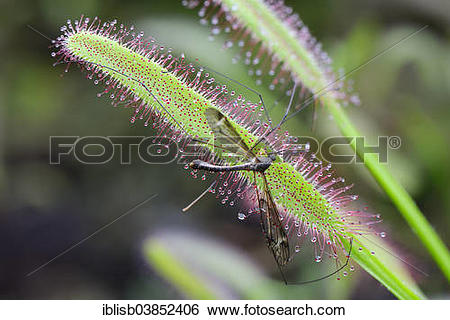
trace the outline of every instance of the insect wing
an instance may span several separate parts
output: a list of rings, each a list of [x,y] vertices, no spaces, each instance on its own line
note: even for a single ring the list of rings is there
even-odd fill
[[[265,176],[264,178],[264,190],[261,196],[258,197],[259,205],[261,213],[261,226],[266,237],[267,245],[272,252],[276,261],[279,266],[284,266],[289,262],[290,254],[289,243],[288,238],[282,225],[278,211],[270,193]]]
[[[255,158],[255,156],[250,150],[250,149],[242,139],[236,130],[230,122],[225,115],[218,110],[213,108],[206,108],[205,113],[208,123],[212,130],[215,136],[215,144],[224,147],[234,153],[245,157],[246,159],[251,158]]]

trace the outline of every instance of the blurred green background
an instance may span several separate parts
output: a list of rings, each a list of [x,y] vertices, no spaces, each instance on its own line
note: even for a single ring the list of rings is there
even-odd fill
[[[59,28],[68,18],[75,19],[82,14],[107,20],[114,18],[128,26],[133,25],[161,43],[210,67],[228,74],[253,87],[257,87],[242,63],[230,64],[235,52],[222,50],[223,38],[209,39],[209,29],[200,25],[196,11],[184,8],[179,1],[123,1],[69,0],[57,3],[49,0],[2,2],[0,25],[1,70],[0,77],[0,282],[0,298],[158,299],[191,297],[318,299],[388,299],[394,296],[359,268],[344,282],[331,279],[304,286],[285,286],[265,245],[257,221],[243,222],[237,219],[238,208],[224,207],[210,195],[185,215],[180,210],[205,189],[206,182],[192,180],[179,164],[151,165],[142,163],[134,153],[132,165],[120,165],[118,158],[101,166],[86,166],[70,160],[58,165],[49,165],[49,136],[62,135],[84,136],[151,135],[156,133],[139,122],[133,125],[128,122],[130,111],[111,107],[107,98],[96,98],[99,90],[74,67],[65,75],[62,67],[53,67],[47,40],[27,28],[27,23],[53,38],[59,35]],[[334,67],[351,70],[401,38],[427,24],[427,29],[353,75],[354,87],[363,104],[347,110],[358,127],[375,143],[378,135],[401,136],[402,148],[389,153],[389,164],[394,174],[405,186],[445,242],[449,244],[450,206],[450,150],[448,146],[450,134],[450,4],[447,0],[414,1],[398,0],[349,0],[343,1],[318,0],[314,1],[285,1],[296,11],[334,60]],[[417,239],[362,165],[338,165],[338,173],[356,184],[354,191],[361,195],[361,204],[382,215],[388,238],[403,258],[427,272],[428,278],[414,271],[413,275],[425,293],[432,298],[449,298],[449,285]],[[311,133],[311,111],[305,111],[287,125],[292,134],[313,134],[320,139],[338,132],[322,109],[316,131]],[[158,193],[158,197],[32,275],[27,274],[154,193]],[[312,257],[305,254],[297,256],[288,273],[290,279],[307,280],[332,271],[332,267],[325,265],[317,269]],[[190,280],[177,279],[166,281],[172,269],[177,276],[177,265],[190,271]],[[274,99],[265,87],[260,87],[268,104]],[[280,117],[284,103],[273,108],[275,118]]]

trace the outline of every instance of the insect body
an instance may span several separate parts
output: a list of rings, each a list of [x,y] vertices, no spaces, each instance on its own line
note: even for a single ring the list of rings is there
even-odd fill
[[[255,148],[258,143],[265,140],[263,136],[251,147],[245,143],[226,116],[217,109],[210,108],[205,111],[208,123],[217,137],[216,141],[219,141],[221,149],[228,149],[230,146],[225,146],[224,142],[228,142],[233,147],[237,147],[234,152],[243,155],[243,163],[232,165],[217,165],[197,159],[190,162],[190,167],[195,170],[201,170],[215,172],[247,171],[252,173],[258,207],[261,228],[265,236],[267,246],[271,252],[283,277],[285,284],[289,284],[282,270],[283,267],[287,265],[290,260],[291,255],[288,235],[285,228],[282,223],[282,219],[278,208],[273,199],[272,193],[265,173],[271,166],[275,166],[281,161],[277,155],[264,144],[258,149]],[[347,266],[349,261],[353,240],[350,238],[350,248],[345,263],[332,273],[320,278],[308,281],[294,283],[297,284],[303,284],[323,280],[338,272]],[[257,182],[260,181],[262,185],[261,192]],[[255,150],[259,150],[257,154]]]
[[[265,235],[268,248],[270,249],[279,267],[285,266],[289,262],[290,252],[288,238],[282,225],[279,212],[276,205],[273,200],[267,180],[264,174],[276,158],[273,154],[263,157],[257,156],[247,144],[240,138],[238,133],[227,119],[226,116],[216,109],[207,109],[206,111],[208,122],[215,135],[220,135],[220,140],[230,142],[239,148],[237,150],[244,154],[248,162],[230,166],[223,166],[215,165],[199,160],[195,160],[190,163],[190,167],[194,169],[215,172],[244,171],[249,171],[253,172],[257,200],[259,208],[261,227]],[[258,173],[262,177],[263,189],[261,193],[256,185]]]

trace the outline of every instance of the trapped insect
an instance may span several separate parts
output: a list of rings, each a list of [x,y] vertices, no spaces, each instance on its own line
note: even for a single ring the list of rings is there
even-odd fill
[[[275,126],[263,116],[268,113],[263,103],[249,103],[245,97],[218,84],[205,70],[186,63],[184,57],[178,59],[172,56],[171,50],[165,50],[152,39],[145,40],[142,33],[136,33],[114,22],[102,23],[96,18],[92,20],[82,18],[61,28],[62,34],[54,43],[55,50],[51,55],[58,58],[57,63],[76,64],[88,72],[88,78],[93,80],[94,84],[105,83],[106,87],[100,95],[108,95],[116,104],[125,106],[134,110],[131,123],[141,118],[146,126],[150,124],[158,130],[158,134],[181,142],[181,152],[191,141],[196,143],[202,154],[191,163],[191,176],[196,177],[199,171],[217,172],[216,182],[210,190],[220,198],[222,203],[236,206],[238,200],[253,204],[248,211],[260,213],[261,224],[268,246],[280,268],[289,263],[292,253],[300,252],[302,243],[308,241],[314,246],[314,261],[321,262],[324,256],[331,256],[339,266],[340,257],[346,257],[345,268],[354,241],[367,234],[379,234],[372,229],[372,224],[379,221],[379,216],[350,206],[358,196],[346,193],[352,186],[344,184],[344,179],[335,177],[330,165],[325,165],[302,152],[285,152],[293,149],[289,134],[281,130],[281,125],[285,122],[292,100],[282,121]],[[360,244],[354,258],[371,253]],[[231,150],[227,144],[235,145]]]
[[[249,171],[253,173],[253,181],[255,181],[255,193],[257,202],[261,228],[265,236],[267,245],[274,257],[286,284],[289,284],[282,271],[282,267],[286,266],[290,259],[291,255],[289,244],[289,240],[281,221],[282,217],[272,197],[271,191],[264,173],[271,165],[273,161],[280,161],[274,153],[264,149],[264,156],[258,156],[252,150],[258,145],[256,144],[251,148],[244,143],[225,116],[217,110],[211,109],[206,110],[208,122],[215,133],[220,137],[232,142],[234,146],[239,146],[239,150],[250,162],[232,166],[225,166],[215,165],[199,160],[195,160],[190,163],[190,167],[196,170],[201,170],[215,172]],[[336,271],[324,277],[317,279],[320,280],[328,277],[336,273],[347,265],[351,250],[350,250],[346,263]],[[263,189],[261,192],[257,186],[257,182],[258,178],[262,181]],[[290,103],[287,111],[289,111]],[[259,141],[262,141],[262,137]]]

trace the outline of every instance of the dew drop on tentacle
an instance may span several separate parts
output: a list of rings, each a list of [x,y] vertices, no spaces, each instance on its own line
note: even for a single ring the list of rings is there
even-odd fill
[[[243,220],[247,217],[246,216],[244,213],[240,212],[238,214],[238,218],[239,220]]]

